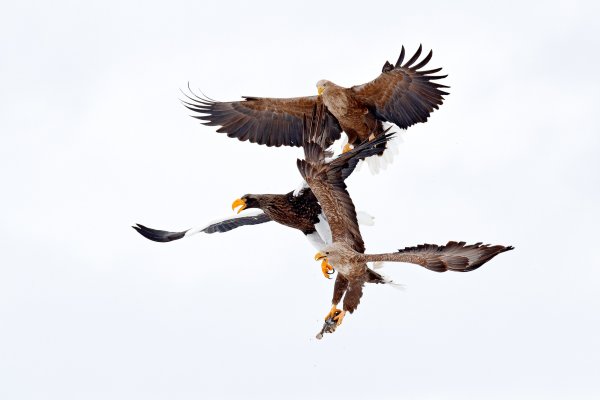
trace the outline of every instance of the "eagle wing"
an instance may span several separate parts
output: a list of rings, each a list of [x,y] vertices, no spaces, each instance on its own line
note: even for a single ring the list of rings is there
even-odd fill
[[[443,96],[449,93],[439,89],[448,88],[448,86],[432,82],[446,77],[448,75],[433,75],[442,69],[421,70],[430,60],[432,56],[432,51],[421,61],[415,64],[421,54],[422,46],[420,45],[417,51],[407,62],[403,64],[405,53],[404,45],[395,66],[386,61],[380,75],[372,81],[362,85],[354,86],[351,89],[357,99],[367,106],[374,115],[379,119],[391,122],[404,129],[418,122],[426,122],[430,114],[443,103]]]
[[[330,162],[325,159],[328,154],[324,146],[325,139],[322,134],[325,124],[323,117],[324,106],[320,106],[318,111],[314,110],[311,119],[306,119],[304,123],[305,129],[303,144],[305,155],[305,160],[298,160],[297,165],[301,174],[317,198],[319,202],[331,229],[333,242],[344,241],[358,252],[364,252],[364,243],[361,236],[354,205],[344,182],[344,172],[356,165],[359,160],[381,152],[377,147],[391,138],[392,134],[385,134],[369,142],[365,142]]]
[[[314,106],[323,102],[318,96],[290,98],[272,98],[244,97],[243,101],[220,102],[196,95],[190,89],[191,95],[186,95],[187,100],[182,100],[183,104],[190,110],[198,114],[192,116],[202,121],[204,125],[221,127],[216,131],[241,140],[268,146],[302,146],[303,115],[310,115]],[[341,128],[337,120],[330,112],[326,111],[324,134],[328,146],[341,137]]]
[[[433,271],[440,272],[450,271],[466,272],[471,271],[476,269],[500,253],[507,251],[512,250],[513,246],[491,245],[479,243],[468,245],[464,242],[458,242],[450,241],[445,246],[440,246],[433,244],[425,244],[412,247],[407,247],[395,253],[391,253],[370,255],[365,255],[368,261],[379,261],[406,262],[420,265]]]
[[[261,212],[255,215],[246,215],[214,221],[205,226],[198,228],[194,228],[178,232],[173,232],[153,229],[140,224],[131,226],[140,234],[150,240],[158,242],[168,242],[190,236],[201,232],[209,234],[216,233],[224,233],[242,226],[255,225],[271,221],[271,219],[265,213]]]

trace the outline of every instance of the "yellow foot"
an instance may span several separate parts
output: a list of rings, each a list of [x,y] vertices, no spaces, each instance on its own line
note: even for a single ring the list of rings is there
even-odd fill
[[[351,151],[353,147],[348,143],[346,143],[343,148],[342,151],[342,153],[345,153]]]
[[[334,304],[325,318],[325,321],[331,319],[336,322],[336,326],[342,325],[341,324],[346,312],[337,308],[335,304]]]
[[[322,272],[324,276],[328,279],[331,279],[330,275],[331,275],[335,272],[333,268],[330,264],[329,265],[326,258],[322,260],[321,266]]]
[[[345,315],[346,311],[344,311],[342,310],[338,315],[333,317],[333,320],[336,321],[336,325],[338,326],[341,325],[343,319]]]
[[[325,320],[332,319],[337,315],[343,311],[339,309],[337,309],[337,304],[333,304],[328,314],[326,315]]]
[[[371,133],[371,134],[368,139],[370,141],[374,140],[375,138],[376,137],[374,133]]]

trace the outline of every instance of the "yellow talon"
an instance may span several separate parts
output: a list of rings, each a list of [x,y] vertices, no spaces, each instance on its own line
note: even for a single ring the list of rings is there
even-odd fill
[[[336,315],[336,313],[341,313],[342,310],[338,309],[336,304],[333,304],[329,312],[325,317],[325,321],[326,320],[331,318],[332,320]]]
[[[336,326],[340,326],[345,315],[346,311],[345,311],[338,309],[336,304],[333,304],[332,307],[327,315],[326,314],[325,320],[332,319],[336,322]]]
[[[333,317],[334,321],[336,321],[336,325],[339,326],[342,324],[342,321],[345,315],[346,311],[344,311],[342,310],[338,315]]]
[[[350,151],[351,149],[352,151],[352,146],[348,143],[346,143],[343,148],[342,151],[342,153],[345,153]]]
[[[324,276],[328,279],[331,279],[330,274],[331,276],[334,272],[334,270],[333,268],[328,262],[326,258],[325,257],[322,261],[321,266],[322,272]]]
[[[374,133],[371,133],[371,134],[368,139],[370,141],[374,140],[375,138],[376,137]]]

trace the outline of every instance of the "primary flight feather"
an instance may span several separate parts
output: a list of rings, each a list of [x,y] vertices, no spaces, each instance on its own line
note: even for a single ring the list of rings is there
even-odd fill
[[[413,56],[405,62],[405,50],[403,46],[396,64],[385,63],[379,76],[370,82],[348,88],[341,87],[328,80],[317,81],[318,96],[286,98],[243,97],[243,101],[221,102],[190,93],[183,102],[186,107],[195,113],[194,117],[200,120],[206,125],[219,127],[217,131],[240,140],[270,146],[302,146],[303,121],[304,115],[310,120],[314,106],[324,105],[323,122],[323,144],[327,147],[340,137],[343,130],[348,137],[348,146],[354,146],[383,134],[385,130],[382,123],[386,121],[405,129],[416,123],[427,121],[429,115],[443,103],[447,86],[435,82],[447,75],[436,75],[442,68],[427,70],[421,69],[431,60],[432,52],[417,63],[422,51],[421,45]],[[385,143],[379,154],[385,151]]]

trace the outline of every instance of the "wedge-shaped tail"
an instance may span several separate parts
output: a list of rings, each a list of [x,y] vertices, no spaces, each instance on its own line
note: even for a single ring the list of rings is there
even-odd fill
[[[395,253],[375,254],[365,254],[364,257],[366,262],[377,262],[381,261],[392,262],[406,262],[420,265],[430,270],[438,272],[452,271],[465,272],[475,270],[494,257],[499,254],[506,251],[513,250],[513,246],[491,245],[479,243],[468,245],[464,242],[458,242],[450,241],[445,246],[441,246],[433,244],[425,244],[402,249]]]

